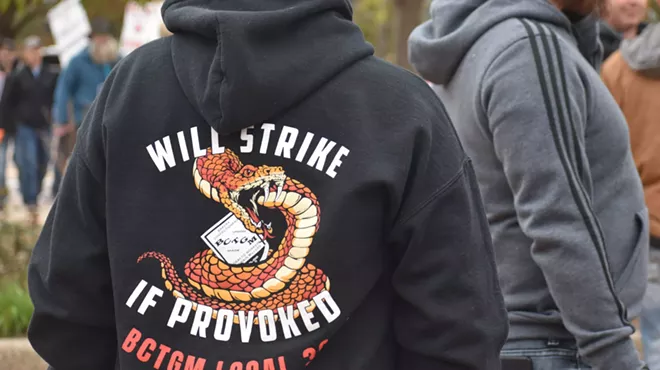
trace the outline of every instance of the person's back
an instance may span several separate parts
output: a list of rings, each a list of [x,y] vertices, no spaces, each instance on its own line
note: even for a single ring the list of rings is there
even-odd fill
[[[595,19],[589,16],[572,23],[566,15],[548,1],[471,0],[460,3],[448,0],[438,0],[432,7],[433,20],[415,31],[411,37],[411,60],[425,78],[438,85],[436,90],[446,106],[468,155],[472,158],[485,205],[495,248],[500,280],[509,314],[511,329],[503,357],[521,355],[534,357],[538,367],[579,369],[575,351],[577,346],[584,362],[598,369],[637,369],[641,365],[629,336],[634,332],[628,320],[639,314],[646,281],[646,251],[648,220],[641,187],[630,153],[625,120],[590,61],[595,64],[600,60]],[[560,365],[542,354],[554,350],[565,354],[554,361],[566,361]]]
[[[498,285],[487,227],[474,174],[440,102],[421,79],[377,59],[351,19],[349,3],[342,0],[232,1],[167,1],[163,19],[175,35],[138,48],[116,67],[80,130],[79,141],[43,235],[33,254],[29,277],[35,312],[28,336],[35,350],[56,369],[144,369],[153,368],[222,369],[323,369],[364,370],[499,369],[498,353],[507,335],[506,315]]]
[[[620,51],[612,55],[603,66],[601,73],[604,81],[624,113],[629,127],[632,152],[644,187],[646,203],[649,208],[651,243],[651,265],[649,271],[649,283],[641,319],[641,328],[644,345],[644,354],[652,370],[660,366],[660,127],[658,119],[660,115],[660,106],[657,101],[660,96],[660,25],[649,25],[638,38],[624,41]]]

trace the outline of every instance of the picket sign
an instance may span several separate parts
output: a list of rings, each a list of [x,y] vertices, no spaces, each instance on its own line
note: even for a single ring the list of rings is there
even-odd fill
[[[120,52],[123,56],[127,55],[139,47],[160,37],[160,28],[162,23],[161,8],[164,2],[160,1],[153,1],[142,6],[134,2],[128,2],[125,9],[123,27],[120,42]]]
[[[89,41],[88,37],[91,30],[90,23],[86,12],[79,0],[62,0],[47,13],[47,18],[49,26],[55,42],[55,47],[59,56],[61,66],[65,67],[72,58],[87,46]]]

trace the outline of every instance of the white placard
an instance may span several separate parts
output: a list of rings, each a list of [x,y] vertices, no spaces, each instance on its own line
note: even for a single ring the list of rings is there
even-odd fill
[[[265,261],[268,255],[269,247],[268,243],[258,235],[246,229],[244,225],[233,213],[229,213],[221,220],[203,234],[202,239],[214,252],[214,254],[224,262],[230,265],[237,265],[258,263]]]
[[[126,5],[123,24],[122,32],[120,40],[120,53],[125,56],[141,46],[159,38],[162,21],[161,10],[163,2],[154,1],[146,4],[142,6],[134,2],[130,2]]]
[[[88,38],[91,28],[89,20],[86,12],[79,0],[64,0],[59,2],[56,6],[49,10],[47,17],[51,32],[55,41],[55,46],[59,56],[61,66],[65,67],[73,56],[77,54],[87,46],[89,41]]]

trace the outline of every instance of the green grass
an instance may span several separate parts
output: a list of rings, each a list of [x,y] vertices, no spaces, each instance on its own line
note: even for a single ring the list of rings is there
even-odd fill
[[[33,306],[28,293],[24,286],[17,282],[0,284],[0,337],[13,337],[22,336],[26,334],[33,310]]]
[[[40,229],[19,224],[0,221],[0,338],[22,336],[26,334],[33,308],[27,289],[27,267],[32,249],[36,242]]]

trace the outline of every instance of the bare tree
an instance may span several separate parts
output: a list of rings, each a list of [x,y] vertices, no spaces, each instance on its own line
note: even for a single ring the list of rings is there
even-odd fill
[[[424,0],[394,0],[395,8],[394,16],[396,45],[396,63],[401,66],[410,70],[413,70],[408,60],[407,51],[407,44],[408,38],[413,29],[420,23],[422,7],[425,2]]]
[[[12,38],[15,38],[23,28],[36,19],[45,15],[50,7],[53,5],[53,1],[48,1],[10,0],[0,1],[0,36]]]

